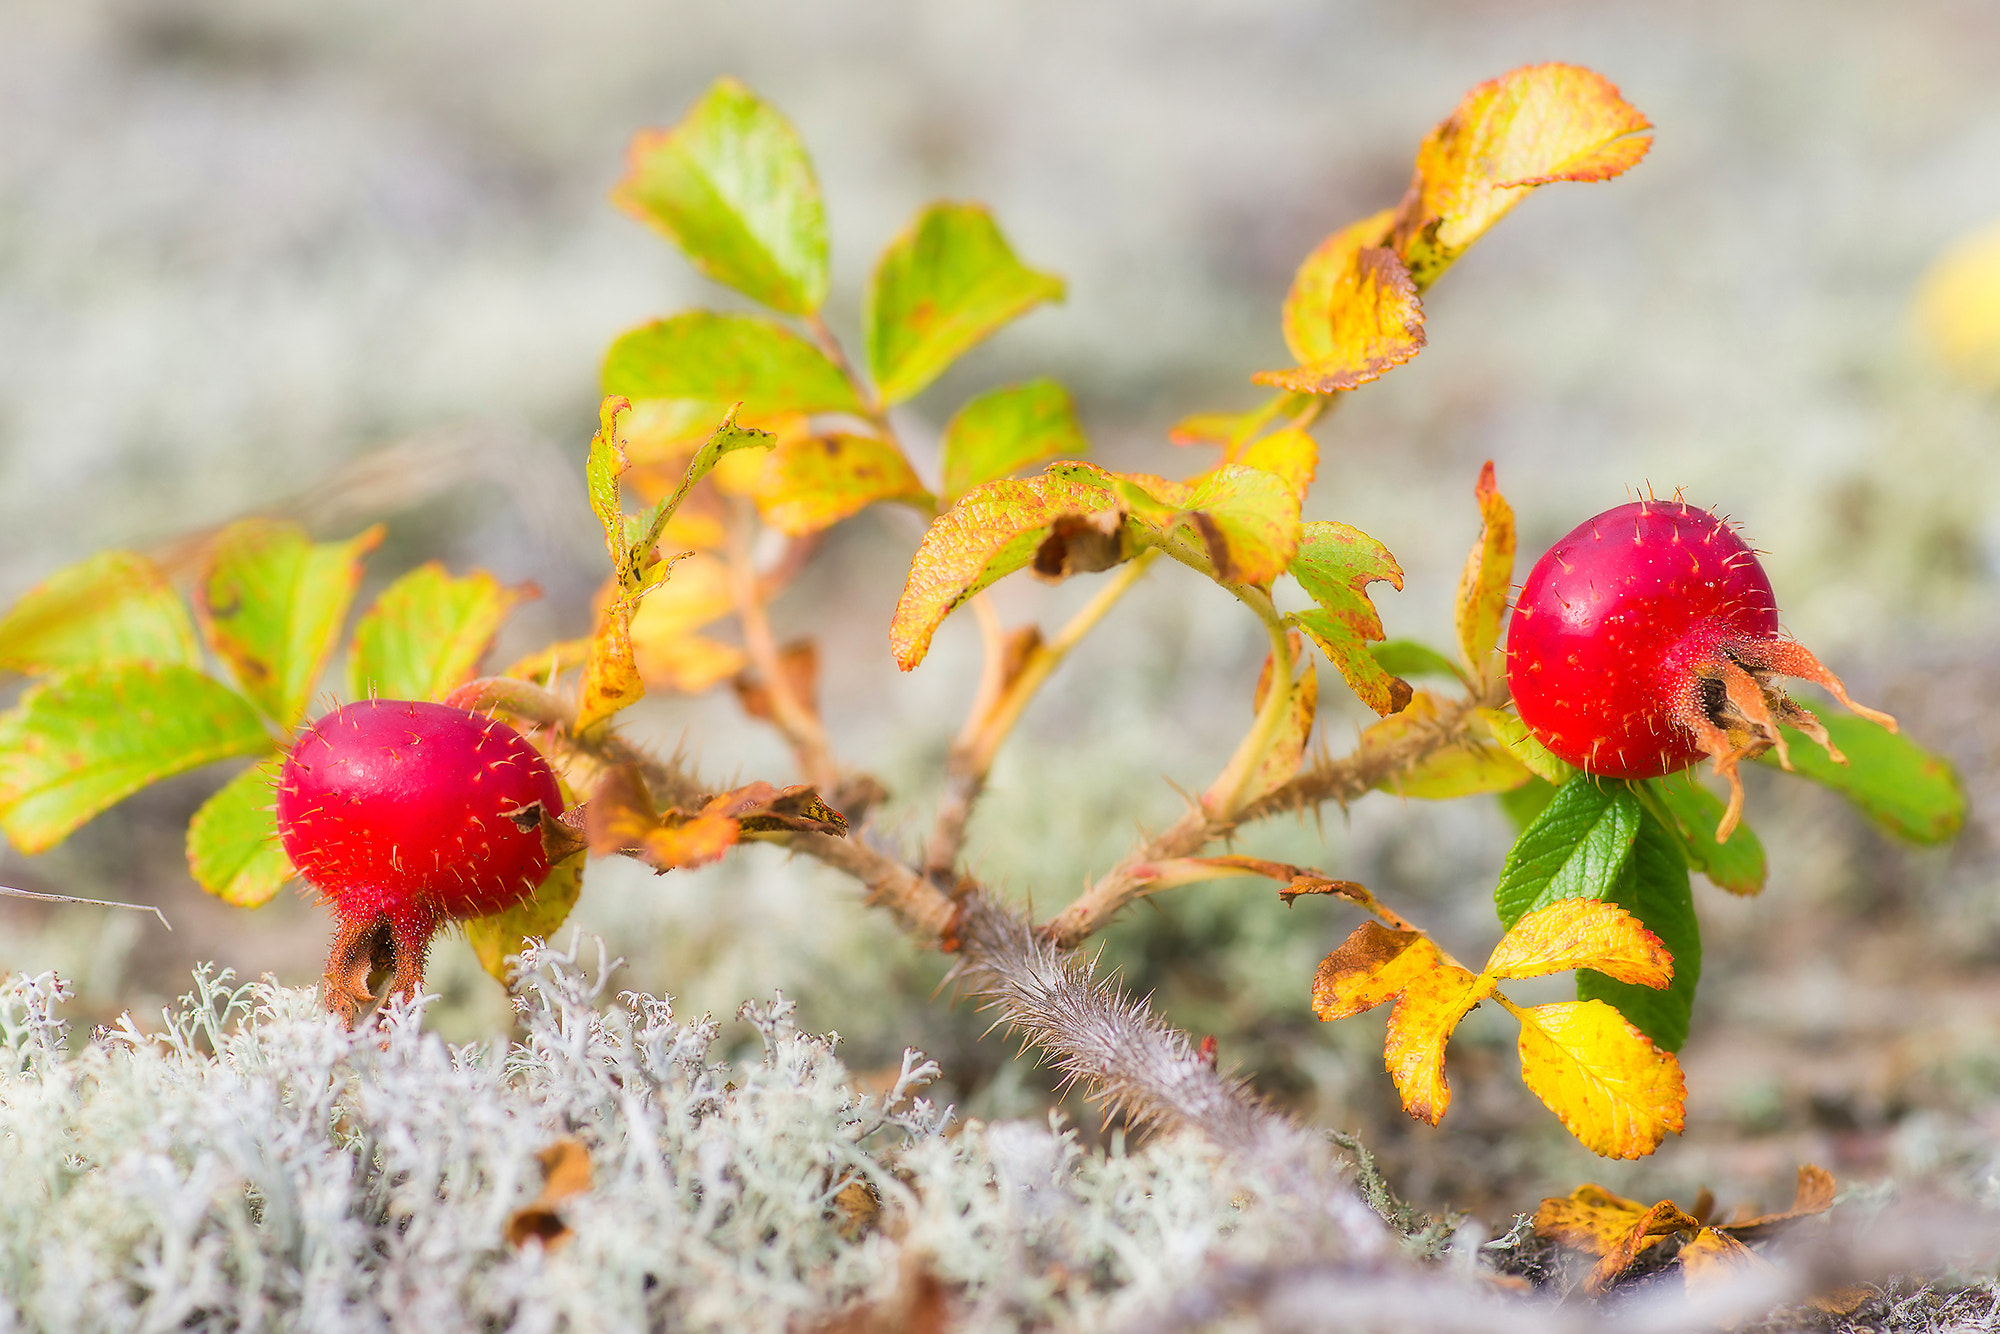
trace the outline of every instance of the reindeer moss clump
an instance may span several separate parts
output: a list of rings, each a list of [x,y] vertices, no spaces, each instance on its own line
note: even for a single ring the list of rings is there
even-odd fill
[[[745,1006],[739,1014],[762,1045],[742,1059],[722,1060],[722,1024],[676,1017],[667,999],[608,991],[605,963],[546,948],[529,951],[516,983],[521,1038],[455,1048],[419,1028],[419,1009],[394,1009],[378,1028],[347,1034],[308,991],[198,972],[194,989],[155,1031],[126,1018],[78,1043],[59,1016],[66,989],[51,973],[0,985],[0,1175],[9,1192],[0,1220],[0,1329],[796,1329],[834,1320],[896,1322],[925,1302],[951,1312],[952,1329],[1098,1328],[1162,1310],[1198,1275],[1252,1270],[1304,1245],[1317,1253],[1387,1237],[1350,1195],[1309,1203],[1319,1235],[1300,1239],[1298,1202],[1266,1203],[1198,1137],[1158,1138],[1140,1151],[1086,1152],[1056,1125],[960,1123],[919,1095],[937,1067],[910,1051],[891,1089],[859,1092],[835,1055],[835,1041],[799,1031],[789,1002]],[[523,1214],[544,1193],[547,1150],[567,1140],[588,1154],[588,1186]]]

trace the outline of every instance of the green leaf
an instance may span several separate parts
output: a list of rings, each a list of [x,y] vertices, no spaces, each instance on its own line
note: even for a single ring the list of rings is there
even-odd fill
[[[1462,683],[1466,680],[1464,672],[1459,665],[1422,643],[1406,639],[1395,639],[1367,645],[1368,650],[1383,670],[1396,677],[1448,677]]]
[[[1614,888],[1630,860],[1640,820],[1641,805],[1632,787],[1624,781],[1579,774],[1566,783],[1509,850],[1495,894],[1495,905],[1503,927],[1509,929],[1527,913],[1569,898],[1602,899]]]
[[[812,313],[824,300],[830,276],[824,210],[810,159],[789,122],[741,83],[726,77],[717,81],[683,120],[671,129],[640,132],[630,145],[627,174],[612,193],[615,203],[672,238],[700,272],[770,307],[796,315]]]
[[[930,514],[936,504],[897,447],[875,436],[834,434],[794,438],[775,449],[764,471],[757,493],[758,508],[766,522],[788,535],[801,536],[822,530],[879,501],[904,501]]]
[[[1820,718],[1835,745],[1848,759],[1846,766],[1833,762],[1818,745],[1791,728],[1784,729],[1793,770],[1840,793],[1887,832],[1920,845],[1948,842],[1962,830],[1968,808],[1963,785],[1949,761],[1870,721],[1852,715],[1826,713]],[[1766,753],[1760,761],[1776,766],[1776,753]]]
[[[247,700],[211,678],[183,665],[130,662],[76,667],[32,684],[13,709],[0,717],[0,829],[20,852],[33,854],[54,846],[85,821],[127,796],[159,780],[212,761],[269,751],[275,742]]]
[[[1292,618],[1342,674],[1358,697],[1381,715],[1398,713],[1412,698],[1408,684],[1384,669],[1368,650],[1368,642],[1383,640],[1382,623],[1365,590],[1369,583],[1383,581],[1400,591],[1404,575],[1383,544],[1356,529],[1340,523],[1310,522],[1302,525],[1298,550],[1287,569],[1319,606]]]
[[[1763,888],[1767,876],[1766,857],[1760,841],[1748,825],[1739,823],[1727,842],[1718,844],[1714,836],[1726,807],[1722,800],[1699,783],[1691,770],[1666,778],[1648,781],[1641,789],[1643,795],[1656,796],[1665,825],[1676,833],[1686,861],[1720,888],[1739,895],[1754,895]]]
[[[346,542],[313,545],[299,525],[252,518],[229,526],[213,542],[207,569],[198,591],[198,605],[209,644],[230,667],[243,694],[288,730],[299,722],[329,656],[360,579],[363,555],[379,544],[383,532],[379,525]]]
[[[539,595],[533,585],[506,587],[482,570],[454,579],[435,560],[406,573],[384,590],[358,621],[348,661],[349,697],[436,701],[471,679],[504,619],[518,602]]]
[[[580,853],[554,866],[532,897],[501,913],[473,919],[465,924],[466,934],[479,961],[489,974],[504,984],[508,981],[507,956],[518,955],[528,938],[546,941],[563,925],[580,897],[585,863]]]
[[[946,426],[942,443],[943,497],[951,502],[977,484],[994,480],[1047,458],[1074,457],[1087,452],[1088,444],[1075,417],[1073,403],[1062,385],[1051,379],[1039,379],[991,390],[968,401]]]
[[[931,205],[883,252],[867,295],[865,318],[870,365],[884,402],[893,404],[913,397],[973,346],[1040,303],[1062,299],[1065,286],[1059,278],[1027,268],[1017,259],[988,211],[982,206],[947,202]]]
[[[1496,794],[1502,808],[1519,832],[1528,828],[1547,806],[1559,789],[1538,775],[1521,786]]]
[[[726,404],[740,402],[748,415],[763,415],[788,412],[859,412],[863,409],[850,383],[819,348],[774,321],[755,315],[689,311],[626,332],[614,341],[606,355],[602,375],[603,393],[635,399],[677,399]]]
[[[916,553],[890,629],[891,648],[901,670],[911,670],[925,658],[934,632],[953,608],[1002,577],[1030,565],[1061,521],[1073,521],[1081,534],[1094,536],[1116,549],[1108,553],[1107,565],[1132,554],[1124,536],[1122,513],[1117,495],[1092,473],[1051,471],[1027,480],[1004,479],[976,486],[930,525]],[[1109,516],[1108,531],[1098,528],[1089,516]]]
[[[259,907],[298,874],[280,842],[274,816],[275,786],[282,761],[274,759],[257,763],[236,776],[198,809],[187,830],[186,851],[191,872],[203,889],[227,902],[240,907]]]
[[[1664,990],[1622,982],[1594,970],[1578,970],[1576,978],[1578,1000],[1605,1000],[1665,1052],[1678,1051],[1687,1038],[1692,1006],[1701,971],[1701,938],[1692,897],[1687,863],[1683,860],[1679,838],[1649,811],[1642,808],[1633,853],[1616,886],[1605,897],[1635,917],[1659,939],[1673,959],[1673,979]]]
[[[154,562],[131,551],[105,551],[61,570],[22,597],[0,620],[0,669],[31,675],[91,663],[132,660],[199,666],[199,648],[188,610]]]

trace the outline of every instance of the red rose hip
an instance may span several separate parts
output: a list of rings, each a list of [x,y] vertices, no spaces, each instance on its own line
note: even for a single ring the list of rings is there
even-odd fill
[[[505,723],[443,704],[376,700],[345,705],[318,719],[294,742],[279,781],[275,816],[284,848],[301,875],[321,892],[340,920],[324,977],[327,1007],[352,1022],[360,1005],[371,998],[365,986],[370,969],[393,969],[392,991],[414,996],[421,987],[427,944],[445,922],[500,912],[528,898],[550,871],[541,818],[562,812],[560,790],[544,757]]]
[[[1773,747],[1790,767],[1780,723],[1807,733],[1843,762],[1815,715],[1789,699],[1774,679],[1787,675],[1819,683],[1854,711],[1894,730],[1892,717],[1853,703],[1839,680],[1799,643],[1780,634],[1772,585],[1754,553],[1725,521],[1685,502],[1648,500],[1611,509],[1579,525],[1539,560],[1522,586],[1507,632],[1508,680],[1520,717],[1553,754],[1588,773],[1637,779],[1677,772],[1707,755],[1731,787],[1730,803],[1716,836],[1726,839],[1740,817],[1742,790],[1736,765]]]

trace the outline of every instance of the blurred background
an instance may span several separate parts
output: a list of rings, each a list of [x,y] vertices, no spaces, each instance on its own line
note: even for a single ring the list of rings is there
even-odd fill
[[[1275,317],[1293,267],[1325,232],[1400,197],[1418,140],[1474,82],[1555,58],[1602,70],[1659,128],[1652,155],[1618,182],[1537,191],[1427,296],[1429,348],[1328,419],[1310,516],[1351,521],[1388,544],[1409,580],[1376,596],[1391,632],[1448,644],[1455,575],[1478,525],[1470,488],[1488,457],[1520,517],[1524,562],[1584,517],[1653,487],[1730,513],[1766,556],[1791,631],[1965,773],[1975,816],[1958,846],[1919,852],[1889,844],[1823,793],[1755,773],[1748,809],[1774,865],[1766,894],[1739,902],[1698,881],[1708,960],[1689,1046],[1689,1132],[1643,1164],[1604,1164],[1577,1147],[1513,1076],[1512,1025],[1481,1010],[1452,1047],[1453,1108],[1441,1131],[1407,1121],[1380,1066],[1381,1015],[1322,1027],[1307,1007],[1313,966],[1357,921],[1338,904],[1281,905],[1249,880],[1181,890],[1134,911],[1104,941],[1105,961],[1284,1104],[1374,1143],[1398,1187],[1426,1205],[1470,1208],[1495,1225],[1586,1178],[1627,1193],[1784,1201],[1796,1162],[1816,1160],[1850,1181],[1988,1182],[2000,1157],[2000,878],[1990,819],[2000,795],[2000,377],[1952,343],[1954,272],[1931,267],[2000,216],[2000,10],[1982,0],[1644,4],[1187,0],[1084,6],[1037,0],[529,4],[495,0],[302,6],[270,0],[16,0],[0,24],[0,605],[101,546],[129,546],[184,563],[202,531],[247,513],[282,513],[331,538],[388,519],[364,595],[424,558],[540,584],[494,656],[586,631],[603,550],[579,483],[603,347],[622,329],[692,304],[736,305],[605,200],[634,129],[673,122],[717,74],[735,73],[787,112],[817,159],[835,249],[832,325],[855,346],[860,294],[878,248],[930,198],[989,201],[1025,261],[1068,277],[1069,300],[1000,334],[898,416],[921,453],[969,391],[1049,372],[1070,383],[1101,462],[1168,473],[1206,465],[1164,441],[1178,416],[1257,402],[1248,374],[1287,362]],[[1163,568],[1073,657],[1028,715],[973,826],[973,866],[1048,914],[1213,776],[1247,723],[1263,635],[1220,591]],[[938,986],[942,974],[838,878],[758,847],[699,874],[594,865],[576,920],[628,961],[624,981],[721,1014],[781,988],[866,1071],[915,1044],[939,1056],[968,1115],[1042,1115],[1050,1082]],[[320,971],[327,920],[303,895],[245,913],[205,899],[186,874],[181,830],[224,771],[155,787],[37,859],[0,849],[0,884],[161,904],[173,920],[0,899],[0,967],[72,977],[83,1019],[158,1010],[199,959],[306,984]],[[976,634],[954,619],[917,673],[895,673],[885,627],[921,525],[880,509],[844,525],[777,610],[783,632],[817,635],[833,739],[896,793],[879,820],[914,842],[976,673]],[[1496,938],[1489,893],[1512,830],[1488,798],[1435,807],[1383,797],[1250,833],[1238,847],[1359,878],[1473,958]],[[626,731],[689,755],[712,780],[790,779],[788,756],[721,693],[646,701]],[[455,941],[435,965],[436,1026],[458,1040],[506,1031],[507,1000]],[[1055,622],[1092,589],[1009,581],[997,594],[1008,620]],[[1338,751],[1366,717],[1327,689],[1321,735]]]

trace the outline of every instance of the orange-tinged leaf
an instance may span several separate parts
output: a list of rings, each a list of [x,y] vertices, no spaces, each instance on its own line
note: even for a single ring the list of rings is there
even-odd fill
[[[646,688],[637,663],[631,635],[631,624],[638,600],[621,596],[613,601],[604,614],[592,638],[592,646],[581,683],[575,730],[582,733],[643,697]]]
[[[1758,1240],[1781,1231],[1790,1224],[1826,1212],[1833,1204],[1836,1192],[1836,1182],[1831,1173],[1813,1164],[1802,1164],[1797,1171],[1797,1183],[1794,1200],[1789,1209],[1778,1213],[1759,1215],[1722,1225],[1731,1235],[1744,1240]]]
[[[1472,1007],[1492,992],[1494,982],[1446,962],[1411,979],[1400,995],[1389,1020],[1385,1045],[1385,1068],[1390,1073],[1407,1112],[1416,1119],[1436,1126],[1448,1107],[1451,1094],[1444,1073],[1444,1048],[1456,1025]]]
[[[656,640],[691,631],[733,613],[735,606],[727,563],[712,554],[696,552],[675,561],[671,578],[648,593],[635,614],[632,625],[635,642],[642,636]],[[616,585],[614,580],[601,588],[598,596],[600,611],[616,600]]]
[[[1179,511],[1162,524],[1162,537],[1181,527],[1192,532],[1201,545],[1218,581],[1228,584],[1266,585],[1282,573],[1300,548],[1300,492],[1278,473],[1236,464],[1226,464],[1191,481],[1179,502]]]
[[[690,817],[671,811],[663,818],[660,826],[647,834],[643,843],[643,859],[658,870],[697,867],[717,860],[740,839],[740,824],[726,815],[703,812]]]
[[[1511,507],[1497,489],[1492,461],[1485,463],[1474,491],[1482,514],[1481,534],[1468,556],[1458,588],[1456,604],[1456,626],[1464,659],[1478,680],[1492,678],[1492,653],[1497,645],[1508,600],[1516,547],[1515,521]]]
[[[1298,496],[1303,497],[1312,484],[1318,460],[1317,442],[1305,431],[1295,427],[1287,427],[1271,433],[1252,442],[1235,455],[1233,461],[1241,465],[1274,473]]]
[[[1313,1009],[1319,1020],[1330,1021],[1359,1014],[1393,998],[1415,979],[1445,966],[1433,942],[1415,931],[1394,931],[1372,920],[1362,924],[1319,964],[1313,986]]]
[[[626,174],[612,193],[614,204],[673,239],[700,272],[765,304],[795,315],[817,309],[829,286],[828,249],[824,211],[812,165],[794,130],[780,113],[737,80],[723,77],[672,128],[642,130],[631,140]]]
[[[1658,1202],[1634,1220],[1626,1232],[1600,1253],[1600,1259],[1586,1280],[1586,1290],[1593,1293],[1604,1290],[1632,1265],[1643,1252],[1674,1236],[1682,1236],[1700,1229],[1699,1221],[1678,1209],[1671,1200]]]
[[[1682,1249],[1679,1256],[1685,1286],[1690,1290],[1726,1283],[1758,1271],[1775,1271],[1775,1266],[1728,1233],[1713,1227],[1703,1227]]]
[[[1658,988],[1668,987],[1673,975],[1672,960],[1658,938],[1621,907],[1599,900],[1577,898],[1561,900],[1523,916],[1493,950],[1485,969],[1493,977],[1523,979],[1588,967],[1625,983]]]
[[[1430,132],[1418,152],[1415,179],[1395,217],[1393,240],[1420,288],[1426,286],[1533,187],[1556,181],[1600,181],[1619,175],[1640,160],[1651,146],[1650,124],[1603,76],[1580,66],[1552,63],[1522,68],[1472,88],[1454,113]]]
[[[1640,1202],[1616,1195],[1595,1184],[1587,1183],[1578,1187],[1568,1197],[1549,1197],[1542,1200],[1534,1219],[1534,1229],[1537,1236],[1600,1256],[1617,1246],[1648,1211],[1648,1207]]]
[[[1340,671],[1358,697],[1381,715],[1396,713],[1409,703],[1413,693],[1407,683],[1385,671],[1366,647],[1369,642],[1383,639],[1382,623],[1365,590],[1369,584],[1380,581],[1402,589],[1403,572],[1384,546],[1364,533],[1341,523],[1309,522],[1301,526],[1298,550],[1287,569],[1319,606],[1292,618]]]
[[[1256,373],[1253,380],[1298,393],[1327,394],[1353,389],[1414,357],[1425,346],[1424,315],[1417,286],[1402,257],[1393,250],[1378,246],[1359,247],[1331,285],[1324,327],[1313,330],[1312,344],[1325,346],[1325,353],[1291,369]]]
[[[928,511],[935,502],[896,447],[875,436],[839,433],[799,438],[779,445],[766,458],[756,498],[764,520],[788,535],[801,536],[825,529],[878,501],[899,500]]]
[[[913,557],[910,574],[890,627],[891,648],[901,670],[911,670],[924,658],[937,627],[951,610],[1001,577],[1030,565],[1059,518],[1110,513],[1114,532],[1122,509],[1116,497],[1094,474],[1052,471],[1023,480],[1004,479],[972,488],[954,506],[932,522]]]
[[[1584,1146],[1605,1157],[1637,1158],[1655,1151],[1668,1132],[1679,1133],[1685,1125],[1685,1082],[1674,1056],[1661,1052],[1608,1003],[1594,1000],[1551,1004],[1513,1011],[1521,1021],[1520,1050],[1524,1081]]]
[[[869,363],[883,401],[892,405],[910,399],[971,348],[1042,302],[1061,301],[1065,290],[1061,279],[1022,265],[988,210],[981,205],[943,201],[928,206],[883,252],[868,289],[864,313]]]
[[[1330,234],[1313,250],[1298,269],[1282,307],[1281,324],[1287,346],[1295,360],[1303,365],[1326,360],[1338,353],[1335,331],[1338,307],[1351,295],[1349,286],[1360,251],[1385,245],[1396,211],[1389,208]]]

